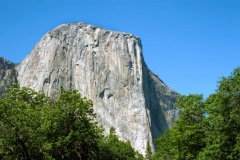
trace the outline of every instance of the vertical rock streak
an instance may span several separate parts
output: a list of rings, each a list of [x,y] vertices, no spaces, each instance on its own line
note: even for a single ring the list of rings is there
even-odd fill
[[[60,85],[67,89],[77,89],[84,96],[93,100],[94,108],[97,115],[97,121],[106,128],[107,132],[111,126],[116,127],[116,132],[122,140],[130,140],[133,146],[142,153],[145,153],[146,144],[149,139],[152,144],[152,139],[157,137],[168,128],[172,125],[174,119],[177,118],[178,110],[174,109],[173,104],[176,100],[177,93],[168,88],[161,80],[148,69],[143,59],[141,42],[139,38],[130,34],[111,31],[83,23],[70,24],[62,25],[47,33],[28,56],[16,67],[19,73],[18,80],[21,86],[27,86],[43,92],[47,95],[53,97],[57,96]]]

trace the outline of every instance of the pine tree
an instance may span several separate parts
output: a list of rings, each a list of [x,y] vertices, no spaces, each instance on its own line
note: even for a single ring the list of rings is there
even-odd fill
[[[153,153],[150,145],[149,141],[147,141],[146,150],[146,155],[145,156],[146,160],[151,160],[152,158]]]

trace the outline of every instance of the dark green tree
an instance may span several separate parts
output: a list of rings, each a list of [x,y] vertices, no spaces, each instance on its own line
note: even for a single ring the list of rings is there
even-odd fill
[[[180,118],[175,123],[172,129],[168,130],[156,140],[156,143],[158,150],[154,156],[154,159],[172,159],[181,160],[186,159],[213,160],[217,159],[232,160],[236,160],[240,159],[240,68],[236,68],[229,77],[222,77],[218,83],[218,87],[216,93],[212,94],[205,100],[203,100],[203,96],[190,94],[189,96],[180,95],[175,106],[181,109]]]
[[[208,106],[207,110],[208,116],[208,126],[206,141],[207,145],[201,153],[201,159],[210,159],[207,157],[211,157],[211,159],[215,159],[236,160],[240,159],[240,68],[236,68],[231,74],[230,76],[226,77],[222,77],[218,83],[218,88],[215,93],[209,96],[206,101],[207,106]]]
[[[9,93],[7,98],[0,99],[0,132],[1,130],[0,139],[0,154],[2,157],[2,159],[40,159],[44,156],[44,152],[41,150],[39,150],[39,145],[45,145],[41,143],[45,141],[45,137],[41,136],[42,126],[45,122],[44,118],[42,118],[42,113],[45,112],[49,102],[49,99],[42,94],[40,94],[28,88],[24,88],[20,89],[19,85],[15,85],[15,88],[11,89]]]
[[[98,150],[98,143],[102,140],[103,136],[102,133],[103,129],[97,126],[97,123],[93,121],[95,117],[95,115],[93,111],[92,102],[84,97],[84,99],[76,90],[72,91],[66,91],[62,90],[59,98],[54,104],[52,108],[56,109],[54,113],[50,118],[52,122],[47,129],[48,136],[48,141],[51,145],[51,151],[53,158],[58,159],[96,159]]]
[[[205,147],[205,124],[204,126],[205,116],[204,117],[205,110],[203,96],[201,95],[190,94],[189,96],[179,95],[177,103],[174,105],[181,110],[180,117],[175,123],[171,130],[166,131],[166,133],[156,140],[157,149],[158,149],[157,153],[154,155],[154,159],[189,160],[196,158],[201,149]]]
[[[143,156],[141,155],[136,151],[134,149],[131,145],[130,141],[124,142],[119,140],[118,136],[115,134],[115,130],[112,126],[110,129],[110,134],[106,137],[104,138],[102,143],[100,143],[100,150],[98,159],[103,160],[143,160]]]
[[[41,93],[38,93],[31,89],[25,87],[21,88],[17,84],[15,88],[11,89],[7,97],[0,99],[0,155],[1,159],[22,159],[26,160],[35,159],[56,159],[60,160],[69,159],[97,159],[99,147],[98,146],[103,137],[102,132],[102,128],[97,126],[97,123],[93,121],[95,115],[93,112],[92,103],[89,99],[84,98],[76,91],[67,91],[61,90],[61,94],[57,100],[52,100]]]
[[[146,155],[145,156],[146,160],[151,160],[153,155],[153,154],[149,141],[147,141],[146,150],[146,154],[145,152]]]

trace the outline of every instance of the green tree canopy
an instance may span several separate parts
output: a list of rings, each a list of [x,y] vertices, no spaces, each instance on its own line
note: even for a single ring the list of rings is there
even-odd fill
[[[205,159],[209,157],[212,159],[232,159],[236,160],[240,159],[240,68],[238,68],[233,71],[229,77],[222,77],[218,84],[218,88],[215,93],[211,95],[207,98],[206,102],[208,117],[207,116],[208,127],[206,139],[206,146],[201,153],[201,157]]]
[[[204,123],[205,118],[204,114],[205,112],[203,97],[202,95],[196,95],[192,94],[188,96],[180,95],[179,94],[177,103],[175,105],[181,109],[180,117],[175,123],[171,130],[167,130],[166,133],[156,140],[158,152],[154,155],[155,159],[172,159],[181,160],[194,159],[203,147],[205,147],[205,139],[204,141],[205,136]]]
[[[143,156],[141,155],[136,151],[134,149],[131,145],[130,141],[124,142],[119,140],[118,136],[115,134],[115,130],[112,126],[110,129],[110,134],[106,137],[103,140],[101,144],[100,142],[100,148],[99,159],[104,160],[143,160]]]
[[[205,101],[202,95],[192,94],[187,96],[183,95],[179,95],[178,100],[175,106],[181,110],[180,117],[175,123],[172,129],[168,130],[156,140],[156,143],[158,150],[154,156],[154,159],[160,159],[183,160],[187,159],[212,160],[218,159],[223,160],[236,160],[240,159],[240,68],[236,68],[229,77],[222,77],[218,83],[218,88],[215,93],[210,95]]]
[[[7,98],[0,99],[0,128],[1,132],[0,137],[0,154],[2,159],[83,159],[96,159],[98,151],[98,144],[102,139],[102,128],[97,126],[97,123],[93,121],[95,114],[93,113],[92,102],[87,99],[82,97],[76,90],[72,91],[65,91],[61,90],[61,94],[55,102],[41,93],[38,93],[31,89],[26,87],[20,88],[18,85],[11,89]]]
[[[77,159],[88,160],[120,160],[124,159],[129,160],[138,159],[142,156],[135,151],[129,142],[124,142],[120,141],[113,131],[113,127],[110,135],[106,137],[103,136],[103,128],[101,127],[94,121],[95,117],[92,101],[87,99],[75,90],[71,91],[65,91],[61,89],[59,96],[56,100],[51,99],[43,94],[26,87],[20,88],[19,85],[15,85],[9,92],[7,97],[0,99],[0,159],[7,160],[15,159],[22,160],[40,160],[44,159],[57,160],[73,160]]]

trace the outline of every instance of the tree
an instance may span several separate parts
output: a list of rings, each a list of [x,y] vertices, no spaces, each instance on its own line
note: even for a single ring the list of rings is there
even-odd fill
[[[149,141],[147,141],[146,150],[146,155],[145,156],[146,160],[151,160],[152,158],[153,153],[150,145]]]
[[[179,95],[177,102],[175,106],[181,109],[180,118],[175,123],[172,129],[168,130],[156,140],[156,143],[158,150],[154,156],[154,159],[174,159],[178,160],[185,159],[198,159],[200,160],[204,159],[211,160],[219,159],[230,160],[236,160],[240,159],[240,68],[236,68],[229,77],[222,77],[218,83],[218,88],[215,93],[210,95],[205,101],[202,95],[195,95],[191,94],[187,96]]]
[[[124,142],[119,140],[117,135],[115,133],[115,128],[111,127],[110,130],[110,134],[106,137],[105,137],[100,145],[99,160],[138,160],[143,160],[143,157],[136,151],[134,149],[131,145],[130,141]]]
[[[35,159],[96,159],[98,155],[98,145],[103,137],[102,133],[103,129],[97,126],[97,123],[93,121],[95,114],[93,113],[92,102],[87,99],[82,97],[76,90],[72,91],[67,91],[61,90],[61,94],[57,100],[52,100],[44,95],[43,93],[38,93],[31,89],[26,87],[20,88],[19,85],[15,85],[15,88],[11,89],[7,97],[0,99],[0,128],[1,132],[0,137],[0,157],[3,159],[27,159],[25,160]]]
[[[44,141],[44,137],[41,134],[41,125],[45,123],[43,118],[41,118],[42,112],[46,111],[46,106],[48,105],[49,99],[44,96],[43,94],[39,94],[32,90],[27,88],[20,89],[18,84],[15,88],[11,89],[9,93],[7,98],[0,99],[0,128],[1,132],[0,137],[0,154],[2,157],[2,159],[38,159],[42,157],[44,153],[38,149],[40,144]]]
[[[202,95],[198,95],[190,94],[189,96],[179,95],[178,100],[175,106],[181,109],[180,117],[175,123],[171,130],[166,131],[164,135],[160,136],[156,141],[157,148],[158,150],[154,156],[154,159],[167,159],[186,160],[195,159],[198,154],[203,147],[205,147],[205,142],[204,137],[205,139],[204,122],[205,117],[204,115],[205,111],[203,97]]]
[[[208,115],[208,124],[209,128],[207,134],[206,141],[207,145],[206,146],[201,154],[202,158],[206,158],[211,157],[211,159],[240,159],[240,68],[236,68],[229,77],[222,77],[218,83],[218,88],[215,93],[211,95],[207,98],[206,103],[208,107],[207,109]]]
[[[95,117],[95,115],[93,111],[92,102],[86,98],[82,98],[81,94],[76,91],[77,90],[71,91],[67,91],[61,90],[61,94],[59,98],[54,105],[53,108],[58,108],[52,117],[51,117],[53,124],[49,126],[48,131],[48,135],[49,139],[48,140],[52,145],[52,151],[54,159],[96,159],[98,150],[98,144],[101,140],[103,136],[102,133],[103,129],[97,126],[97,123],[93,121]]]

